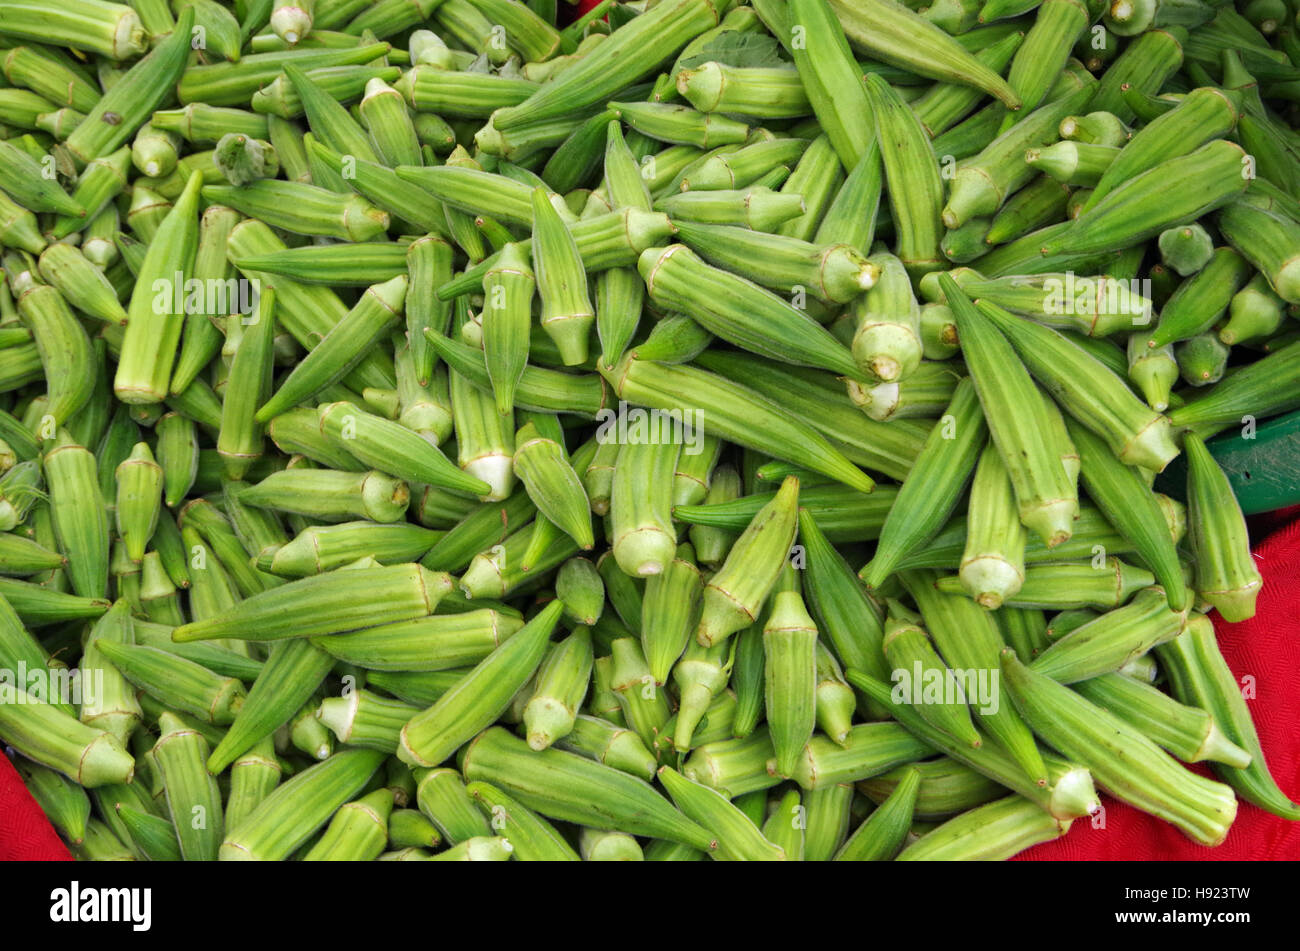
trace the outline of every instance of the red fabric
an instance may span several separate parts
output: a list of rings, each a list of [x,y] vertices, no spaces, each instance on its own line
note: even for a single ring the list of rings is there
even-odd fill
[[[72,857],[24,785],[16,770],[8,758],[0,753],[0,861],[46,861],[71,860]]]
[[[1252,521],[1252,536],[1261,537],[1260,527],[1279,526],[1254,551],[1264,582],[1254,618],[1233,625],[1212,614],[1222,653],[1239,682],[1246,675],[1255,679],[1255,698],[1248,701],[1270,770],[1282,790],[1293,800],[1300,801],[1300,694],[1300,618],[1295,614],[1300,595],[1300,509],[1291,509]],[[1183,861],[1230,860],[1240,861],[1300,859],[1300,823],[1279,818],[1243,801],[1225,843],[1213,849],[1197,845],[1166,823],[1104,795],[1104,828],[1094,828],[1090,819],[1077,820],[1065,838],[1030,849],[1017,858],[1025,860],[1160,860]],[[1208,769],[1197,770],[1211,776]]]

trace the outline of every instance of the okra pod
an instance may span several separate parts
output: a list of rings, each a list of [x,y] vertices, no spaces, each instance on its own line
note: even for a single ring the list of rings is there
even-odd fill
[[[443,761],[478,731],[487,727],[505,710],[513,696],[536,671],[563,606],[562,602],[554,601],[505,643],[482,661],[429,709],[415,716],[402,728],[397,757],[412,765],[435,766]]]
[[[671,840],[707,852],[714,849],[714,835],[678,811],[643,780],[569,752],[553,749],[534,752],[499,726],[493,727],[476,737],[469,746],[462,760],[462,771],[468,780],[489,782],[527,807],[549,818]]]
[[[370,750],[343,750],[297,774],[274,790],[238,825],[228,830],[219,852],[221,860],[251,860],[274,861],[285,859],[326,823],[336,810],[362,789],[383,760],[385,754]]]
[[[1225,474],[1206,448],[1203,440],[1193,432],[1184,433],[1183,441],[1188,460],[1188,532],[1194,559],[1194,583],[1197,595],[1214,606],[1227,621],[1237,622],[1254,616],[1257,597],[1263,582],[1250,549],[1244,518]]]
[[[253,640],[271,640],[339,633],[363,626],[411,619],[432,614],[442,596],[452,589],[450,577],[446,574],[431,572],[414,564],[336,570],[305,578],[253,594],[220,616],[182,625],[173,632],[173,639],[178,642],[230,637]]]
[[[1069,689],[1023,666],[1008,649],[1002,654],[1003,673],[1016,704],[1036,732],[1064,754],[1085,764],[1108,791],[1135,807],[1166,819],[1195,841],[1212,846],[1222,841],[1236,813],[1237,802],[1230,788],[1187,771],[1147,737]]]
[[[909,478],[904,483],[882,529],[875,556],[860,574],[869,589],[880,587],[893,572],[903,557],[933,536],[954,508],[974,469],[988,432],[973,383],[968,378],[958,385],[944,419],[931,432]],[[919,494],[922,483],[926,485],[924,502]]]

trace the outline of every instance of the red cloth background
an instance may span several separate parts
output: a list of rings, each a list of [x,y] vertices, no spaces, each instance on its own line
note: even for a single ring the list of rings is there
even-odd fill
[[[25,787],[15,768],[7,757],[0,753],[0,861],[46,861],[71,860],[72,856]]]

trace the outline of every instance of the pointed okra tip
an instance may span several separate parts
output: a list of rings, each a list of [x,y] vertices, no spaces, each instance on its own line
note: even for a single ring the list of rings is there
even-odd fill
[[[1004,675],[1010,675],[1019,679],[1021,674],[1027,669],[1018,656],[1013,647],[1005,646],[999,652],[999,662]]]

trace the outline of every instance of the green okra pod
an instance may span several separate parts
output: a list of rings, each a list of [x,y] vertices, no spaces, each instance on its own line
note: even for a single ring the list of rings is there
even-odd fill
[[[1086,607],[1111,608],[1124,604],[1137,592],[1153,584],[1154,576],[1144,569],[1129,565],[1112,555],[1103,559],[1095,556],[1089,562],[1063,562],[1034,565],[1027,568],[1021,590],[1005,602],[1012,607],[1033,607],[1055,610]],[[950,593],[964,592],[959,578],[945,577],[934,582],[938,590]]]
[[[797,530],[799,483],[797,478],[788,477],[772,500],[759,511],[733,546],[722,567],[709,581],[704,589],[700,622],[696,630],[696,638],[701,645],[711,646],[723,641],[731,634],[752,624],[786,561]]]
[[[219,852],[222,860],[281,860],[286,858],[326,823],[336,810],[362,789],[383,760],[385,754],[369,750],[344,750],[294,776],[272,792],[238,825],[228,830]]]
[[[620,637],[612,642],[609,687],[617,700],[624,722],[635,731],[647,748],[654,749],[658,735],[662,733],[671,717],[668,694],[656,682],[649,668],[638,640],[632,637]]]
[[[162,734],[153,748],[152,755],[162,777],[168,810],[172,818],[181,856],[188,861],[215,861],[224,831],[222,802],[215,777],[209,774],[204,764],[208,753],[208,743],[198,732],[187,728],[179,718],[165,711],[158,720]]]
[[[845,675],[849,682],[891,711],[907,730],[957,761],[1034,801],[1040,808],[1059,819],[1077,818],[1095,812],[1099,804],[1088,770],[1053,758],[1043,757],[1048,769],[1048,784],[1042,785],[1030,778],[1009,755],[993,744],[972,747],[931,726],[901,699],[895,699],[888,684],[854,670],[848,670]]]
[[[1234,294],[1251,278],[1251,268],[1246,259],[1229,246],[1214,250],[1208,263],[1196,273],[1180,284],[1161,309],[1160,319],[1147,344],[1152,349],[1189,339],[1210,330],[1227,310]]]
[[[940,825],[903,850],[897,857],[897,861],[960,860],[999,860],[1006,859],[1032,845],[1060,838],[1068,832],[1073,820],[1056,818],[1042,812],[1022,797],[1011,796],[975,808]]]
[[[380,789],[340,807],[324,833],[303,857],[303,861],[366,861],[378,858],[389,839],[389,821],[394,805],[391,791]]]
[[[1188,622],[1186,612],[1171,610],[1163,600],[1163,592],[1156,587],[1138,594],[1130,604],[1100,616],[1059,637],[1032,661],[1031,669],[1064,683],[1072,683],[1122,669],[1129,660],[1178,635]]]
[[[419,707],[354,687],[342,697],[328,697],[323,700],[314,715],[344,744],[391,753],[396,751],[400,731],[406,722],[419,711]]]
[[[283,275],[305,283],[333,285],[353,285],[362,287],[379,284],[406,273],[408,246],[400,243],[372,242],[361,245],[311,245],[240,258],[237,263],[242,267],[273,274]]]
[[[76,594],[84,598],[103,599],[107,590],[110,536],[107,510],[99,490],[94,458],[88,450],[72,442],[65,430],[44,458],[44,468],[50,496],[50,512],[59,549],[67,559],[68,577]]]
[[[572,731],[578,711],[587,693],[592,670],[591,636],[589,628],[579,626],[563,641],[552,646],[538,669],[532,694],[523,712],[523,720],[530,749],[544,749]]]
[[[267,737],[252,747],[231,765],[230,788],[225,805],[225,823],[233,829],[248,816],[279,784],[283,771],[274,754],[274,746],[271,738]]]
[[[84,788],[130,782],[134,772],[134,760],[112,734],[81,723],[67,713],[7,680],[0,687],[0,728],[7,743],[29,759],[62,773]]]
[[[883,628],[880,608],[868,595],[857,576],[831,544],[810,511],[803,507],[799,514],[799,537],[805,548],[806,559],[804,589],[811,612],[816,620],[819,632],[825,635],[839,660],[847,667],[866,671],[883,679],[887,674],[882,647]]]
[[[1288,407],[1293,403],[1291,389],[1285,389],[1300,371],[1300,346],[1293,342],[1249,365],[1244,366],[1204,393],[1195,395],[1170,413],[1170,421],[1178,427],[1209,427],[1209,432],[1215,432],[1230,424],[1238,423],[1244,415],[1266,415]]]
[[[1293,303],[1300,301],[1300,265],[1294,255],[1294,246],[1300,231],[1300,223],[1286,216],[1269,211],[1239,199],[1228,204],[1218,215],[1219,227],[1225,238],[1264,274],[1273,290],[1284,300]]]
[[[787,858],[784,849],[767,839],[762,830],[722,794],[711,788],[689,779],[670,767],[664,765],[658,772],[658,778],[676,804],[689,817],[708,830],[717,841],[716,858],[723,861],[781,861]]]
[[[920,274],[938,268],[942,260],[939,245],[943,232],[943,184],[930,140],[918,117],[909,109],[886,82],[878,76],[868,75],[865,83],[881,136],[880,153],[887,185],[895,237],[894,251],[910,273]]]
[[[95,383],[92,348],[89,339],[60,291],[49,285],[35,284],[19,295],[18,309],[24,325],[31,333],[44,372],[48,380],[47,412],[54,425],[60,426],[85,406],[92,396]]]
[[[351,403],[338,402],[320,406],[319,410],[321,430],[331,442],[357,459],[397,478],[485,495],[491,488],[488,483],[456,468],[432,443],[402,425],[362,411]]]
[[[1199,271],[1209,262],[1214,250],[1213,240],[1207,231],[1196,223],[1187,226],[1167,229],[1158,236],[1157,242],[1162,262],[1183,277],[1187,277]]]
[[[679,221],[676,226],[682,241],[713,264],[775,291],[794,293],[802,289],[825,301],[845,303],[871,288],[878,276],[877,267],[852,247],[844,244],[817,245],[792,237],[765,234],[744,228]],[[657,297],[651,285],[652,299],[666,307],[695,316],[702,304],[706,327],[712,309],[720,306],[720,301],[692,295],[694,308],[675,295],[664,271],[670,260],[657,254],[653,276],[664,286]],[[745,285],[737,283],[734,290],[754,312],[780,314],[774,306],[760,307],[752,300],[759,296],[751,291],[745,300]],[[691,294],[688,286],[677,288],[677,295]],[[709,270],[702,273],[718,279],[719,271]],[[685,275],[689,273],[681,264],[675,264]],[[726,283],[719,278],[714,284]]]
[[[1243,515],[1225,474],[1206,448],[1203,439],[1189,431],[1182,437],[1188,458],[1188,532],[1194,559],[1194,585],[1198,596],[1211,604],[1227,621],[1235,622],[1254,616],[1256,600],[1263,581],[1252,554]]]
[[[1005,598],[1016,593],[1022,584],[1024,575],[1024,551],[1027,534],[1016,507],[1014,488],[996,444],[991,442],[984,450],[973,476],[968,509],[966,545],[959,569],[959,577],[976,602],[995,611]]]
[[[910,770],[915,770],[921,777],[914,810],[917,818],[931,818],[949,816],[992,800],[1004,794],[1005,787],[970,768],[947,757],[940,757],[918,763],[905,765],[857,784],[859,791],[876,803],[884,802]]]
[[[1025,151],[1055,141],[1061,119],[1077,112],[1089,102],[1094,92],[1093,86],[1071,87],[1018,121],[957,168],[943,213],[943,224],[954,229],[974,217],[994,215],[1011,195],[1035,177],[1035,169],[1024,162]]]
[[[754,819],[763,819],[761,827],[763,836],[783,850],[788,861],[805,861],[805,838],[806,812],[801,802],[800,790],[790,788],[775,805],[770,814],[766,816],[750,815]],[[761,790],[749,795],[756,798],[765,812],[767,805],[767,793]]]
[[[802,750],[795,770],[791,777],[804,789],[813,792],[828,792],[838,786],[856,782],[890,769],[902,763],[910,763],[929,755],[930,746],[895,723],[856,724],[843,745],[837,744],[823,736],[815,735]],[[829,849],[831,855],[839,845],[838,840]],[[847,814],[843,820],[847,832]]]
[[[547,821],[494,785],[480,781],[472,781],[465,786],[468,792],[488,814],[492,828],[507,839],[514,846],[513,857],[520,861],[580,861],[579,856],[560,833]]]
[[[86,209],[72,197],[51,177],[47,178],[43,173],[42,166],[27,152],[8,141],[0,141],[0,171],[4,176],[6,193],[20,206],[34,212],[51,212],[61,215],[86,217]]]
[[[661,573],[672,561],[677,547],[671,521],[672,476],[681,448],[681,442],[671,431],[657,441],[622,440],[614,469],[610,500],[610,543],[615,557],[623,571],[634,577],[646,577]]]
[[[562,442],[552,437],[562,435],[557,424],[540,426],[529,420],[516,434],[513,469],[541,514],[554,523],[567,534],[583,549],[590,549],[594,543],[589,500],[579,478],[568,458]],[[546,417],[537,416],[538,423],[546,423]]]
[[[987,436],[987,427],[973,383],[968,378],[958,385],[943,421],[932,430],[910,476],[904,483],[882,529],[875,557],[860,575],[870,589],[882,585],[904,556],[936,534],[943,520],[951,513],[975,466]],[[918,494],[923,483],[926,487],[924,502]],[[943,487],[936,500],[936,484]]]
[[[571,114],[607,99],[619,89],[642,78],[697,35],[717,25],[722,12],[706,0],[671,0],[656,7],[644,18],[637,17],[560,74],[556,81],[540,89],[521,104],[499,110],[493,117],[494,126],[503,131],[524,125]]]
[[[333,658],[304,639],[296,639],[274,646],[250,688],[248,695],[221,741],[207,759],[208,768],[215,776],[288,721],[315,692],[333,664]]]
[[[531,324],[533,295],[536,282],[531,268],[519,245],[513,243],[506,246],[494,267],[484,276],[483,347],[489,377],[492,381],[498,412],[504,414],[514,405],[514,394],[528,358],[528,329]]]
[[[797,590],[784,587],[773,595],[771,609],[763,629],[763,642],[765,697],[764,706],[774,749],[777,775],[788,777],[794,773],[797,760],[804,747],[811,739],[816,726],[817,698],[816,651],[818,631]]]
[[[474,739],[462,758],[462,771],[468,780],[489,782],[524,805],[548,818],[672,840],[708,852],[714,848],[714,836],[677,810],[646,782],[610,767],[555,748],[533,753],[526,744],[499,727],[492,727]]]
[[[1067,688],[1025,667],[1007,650],[1002,654],[1003,672],[1015,702],[1035,731],[1061,752],[1087,765],[1099,782],[1113,794],[1140,809],[1165,818],[1194,840],[1210,846],[1222,841],[1236,813],[1237,802],[1230,788],[1186,771],[1148,738]]]
[[[847,838],[851,821],[851,813],[855,790],[851,783],[838,783],[807,790],[803,795],[805,811],[804,861],[830,861]]]
[[[263,424],[294,406],[305,402],[325,388],[343,379],[400,321],[408,283],[406,275],[400,275],[385,282],[368,287],[354,307],[294,368],[270,397],[254,412],[253,420]]]
[[[780,778],[768,772],[768,764],[774,753],[765,725],[759,727],[747,737],[715,741],[700,746],[693,750],[683,763],[683,774],[688,778],[718,790],[732,798],[779,785]]]
[[[671,671],[678,690],[679,702],[675,717],[662,725],[662,735],[668,737],[670,724],[672,746],[682,754],[698,744],[696,730],[708,716],[714,700],[725,690],[732,667],[732,659],[729,646],[724,643],[705,648],[696,641],[691,641]],[[641,719],[634,715],[634,707],[630,704],[624,709],[628,720],[635,725]]]
[[[697,66],[678,70],[675,81],[677,91],[696,108],[707,113],[739,114],[759,118],[799,118],[810,114],[814,110],[798,72],[783,67],[736,67],[716,61],[707,61]]]
[[[599,831],[586,827],[577,835],[583,861],[644,861],[645,856],[635,838],[630,835],[613,831]]]
[[[1118,377],[1097,360],[1058,332],[1015,317],[996,305],[981,300],[975,307],[1011,341],[1023,363],[1070,415],[1103,438],[1122,462],[1159,471],[1178,453],[1171,439],[1169,420],[1140,403]]]
[[[156,552],[148,552],[143,560],[141,565],[139,599],[146,617],[150,622],[175,626],[184,622],[183,611],[178,591],[162,566],[160,558]]]
[[[556,575],[555,584],[556,596],[565,602],[565,618],[573,623],[591,625],[598,621],[603,612],[605,603],[605,585],[595,566],[585,558],[573,558],[563,564]]]
[[[88,684],[95,683],[92,695],[83,697],[79,712],[81,722],[110,733],[125,747],[143,717],[133,687],[116,667],[103,656],[97,641],[103,638],[126,644],[134,643],[134,622],[130,614],[130,604],[124,600],[118,600],[111,609],[94,623],[90,630],[79,666],[80,675]]]
[[[824,128],[845,169],[853,168],[868,148],[872,137],[872,128],[865,118],[871,114],[867,94],[847,42],[831,8],[824,0],[797,0],[788,9],[790,36],[779,35],[777,39],[787,46],[793,58],[810,106]],[[802,42],[793,41],[796,34]]]
[[[1157,688],[1121,674],[1105,674],[1079,682],[1073,688],[1091,701],[1138,729],[1149,738],[1184,762],[1216,761],[1241,770],[1248,767],[1253,757],[1229,739],[1209,712],[1198,707],[1184,706]]]
[[[197,429],[193,421],[179,413],[164,413],[154,426],[157,437],[155,452],[163,473],[163,497],[169,508],[177,508],[185,499],[196,481],[199,461],[199,446]]]
[[[1056,237],[1044,241],[1039,252],[1047,257],[1068,249],[1073,254],[1129,247],[1157,235],[1171,225],[1193,219],[1229,203],[1243,192],[1247,183],[1240,173],[1243,154],[1239,146],[1225,140],[1216,140],[1189,154],[1171,158],[1136,175],[1107,194],[1105,198],[1086,210]]]
[[[648,102],[610,102],[609,108],[614,117],[624,122],[633,130],[654,139],[671,144],[687,145],[706,150],[722,145],[745,143],[749,133],[749,127],[741,121],[679,104]]]
[[[388,844],[395,849],[422,848],[435,848],[442,843],[442,835],[435,825],[422,813],[415,809],[395,808],[389,817],[388,828]]]
[[[597,717],[581,714],[574,719],[573,729],[554,743],[557,748],[582,755],[597,762],[613,767],[648,781],[653,779],[656,768],[656,759],[634,731]]]
[[[398,757],[412,765],[435,766],[446,759],[478,731],[491,724],[505,709],[514,695],[533,674],[540,663],[551,633],[563,607],[562,602],[553,601],[522,629],[480,663],[454,687],[431,707],[416,716],[402,729]]]
[[[221,616],[183,625],[173,631],[173,639],[178,642],[230,637],[253,640],[274,640],[287,637],[305,637],[349,631],[364,625],[412,619],[432,614],[441,598],[452,588],[447,574],[428,571],[415,564],[337,570],[305,578],[253,594]]]
[[[1283,301],[1271,288],[1264,274],[1258,273],[1231,299],[1229,320],[1217,331],[1220,340],[1226,344],[1233,345],[1270,336],[1279,330],[1283,323],[1285,310]]]
[[[125,325],[128,316],[107,278],[77,249],[65,243],[57,243],[46,248],[39,258],[40,275],[58,291],[66,302],[87,315],[111,324]],[[19,297],[20,314],[24,314],[23,303],[37,291],[37,287]],[[39,345],[41,341],[34,326],[33,333]],[[34,308],[34,300],[28,306]]]
[[[920,312],[904,262],[896,256],[888,253],[877,253],[871,260],[880,274],[868,292],[854,302],[850,313],[854,329],[851,346],[853,356],[866,380],[871,382],[890,383],[904,379],[916,370],[922,358],[922,345],[920,329]]]
[[[1180,610],[1188,606],[1188,596],[1182,570],[1166,519],[1155,497],[1148,492],[1141,477],[1135,469],[1121,464],[1110,452],[1100,438],[1071,420],[1066,423],[1072,442],[1079,450],[1083,482],[1088,494],[1111,524],[1133,543],[1135,549],[1163,587],[1171,610]]]
[[[313,185],[267,179],[261,179],[243,186],[207,185],[203,187],[203,200],[229,206],[245,215],[294,233],[331,237],[348,241],[365,241],[375,238],[387,229],[390,221],[388,212],[379,209],[357,195],[344,196]]]
[[[269,394],[272,380],[275,296],[274,288],[267,288],[260,295],[256,312],[251,318],[241,318],[242,329],[231,363],[222,405],[221,425],[217,440],[217,448],[228,476],[235,479],[241,479],[263,451],[262,421],[255,417],[256,406]]]
[[[977,698],[967,696],[966,687],[955,672],[948,667],[934,649],[928,633],[919,624],[905,617],[891,616],[887,622],[882,649],[891,668],[891,680],[903,687],[903,695],[921,717],[935,727],[972,746],[980,746],[982,741],[972,722],[968,704]],[[942,692],[931,687],[943,685]]]
[[[1270,772],[1240,684],[1219,650],[1212,623],[1204,615],[1193,615],[1184,633],[1156,649],[1161,670],[1168,676],[1172,695],[1182,703],[1208,711],[1227,738],[1247,752],[1251,758],[1249,765],[1241,768],[1215,765],[1216,774],[1244,799],[1271,813],[1288,818],[1300,816],[1300,807],[1281,790]]]
[[[314,643],[338,659],[368,670],[412,671],[453,669],[481,661],[524,625],[521,619],[488,608],[447,615],[440,615],[367,627],[360,630],[316,638]]]
[[[198,242],[198,204],[202,178],[197,172],[190,176],[183,194],[168,214],[146,253],[128,311],[128,322],[114,384],[114,392],[118,399],[129,404],[160,402],[167,395],[183,322],[181,292],[177,284],[192,267]],[[156,282],[161,282],[166,293],[160,294]]]
[[[691,522],[689,538],[699,561],[710,567],[716,567],[722,563],[735,540],[737,533],[715,526],[695,522]],[[741,487],[738,473],[730,466],[722,465],[715,468],[711,476],[707,493],[700,506],[684,506],[691,509],[720,507],[739,497]],[[674,517],[681,521],[692,521],[681,516],[681,506],[674,505]]]
[[[856,375],[860,372],[847,349],[805,315],[775,295],[742,278],[702,263],[688,247],[676,245],[661,249],[652,247],[643,253],[638,265],[652,301],[670,310],[686,313],[708,330],[745,349],[764,356],[831,370],[843,374]],[[865,259],[855,266],[859,275],[870,273]],[[854,279],[860,289],[865,278]]]
[[[138,61],[105,94],[63,144],[78,161],[86,163],[115,150],[122,145],[163,101],[184,71],[190,50],[189,41],[194,22],[194,12],[188,8],[181,14],[172,33],[156,45],[154,49]]]
[[[14,763],[27,789],[58,832],[74,845],[84,840],[91,809],[91,805],[85,789],[55,770],[24,758]]]
[[[114,804],[118,820],[125,827],[131,845],[150,861],[182,861],[182,856],[172,821],[148,812],[143,812],[121,802]]]
[[[702,587],[699,568],[695,564],[694,550],[688,545],[678,545],[676,555],[663,572],[650,576],[646,582],[640,617],[640,636],[649,668],[657,684],[666,683],[671,670],[681,656],[698,622]]]
[[[860,825],[835,854],[835,861],[886,861],[892,859],[903,845],[914,814],[921,782],[921,772],[914,766],[902,767],[902,777],[884,802]]]
[[[393,523],[402,520],[409,503],[409,491],[403,482],[377,472],[342,472],[320,469],[296,469],[272,473],[260,482],[243,491],[241,498],[248,505],[295,513],[327,521],[345,522],[349,519],[359,517],[382,523]]]
[[[395,564],[419,560],[440,537],[440,533],[402,522],[388,525],[359,521],[325,526],[311,526],[285,544],[266,551],[267,558],[258,557],[259,567],[274,574],[289,577],[302,577],[340,567],[364,556],[374,557],[382,564]]]

